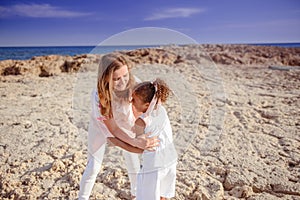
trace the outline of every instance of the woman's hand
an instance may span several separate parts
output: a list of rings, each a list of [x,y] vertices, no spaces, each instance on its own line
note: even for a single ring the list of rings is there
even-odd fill
[[[148,137],[149,136],[153,133],[150,132],[149,133],[138,136],[140,137],[135,138],[135,143],[138,148],[150,151],[155,151],[156,148],[154,148],[159,146],[159,141],[158,136]]]

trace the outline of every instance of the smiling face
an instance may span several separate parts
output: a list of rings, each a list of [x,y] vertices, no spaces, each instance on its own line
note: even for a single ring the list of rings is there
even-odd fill
[[[149,103],[147,103],[143,102],[142,98],[137,95],[134,92],[132,95],[132,106],[134,107],[132,107],[134,111],[138,113],[141,112],[143,113],[146,112],[149,106]]]
[[[115,91],[121,91],[125,90],[129,81],[129,73],[127,65],[123,65],[122,67],[114,71],[113,74],[112,78],[113,80],[113,87]]]

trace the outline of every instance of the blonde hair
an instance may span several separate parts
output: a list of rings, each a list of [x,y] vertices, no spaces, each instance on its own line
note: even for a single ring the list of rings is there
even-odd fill
[[[102,115],[111,118],[113,117],[112,108],[112,103],[114,96],[120,97],[116,94],[113,89],[113,73],[120,68],[125,65],[128,67],[128,70],[132,69],[131,68],[130,62],[122,55],[118,53],[111,53],[103,56],[102,55],[98,69],[98,79],[97,88],[98,92],[99,100],[101,107],[100,111]],[[133,77],[129,70],[129,81],[127,85],[125,90],[122,92],[122,98],[128,101],[129,103],[129,99],[131,94],[131,90],[135,82]]]
[[[153,82],[148,81],[144,82],[143,82],[135,86],[133,91],[135,95],[139,96],[143,102],[144,103],[150,103],[155,95],[158,101],[161,101],[162,103],[166,102],[167,98],[168,98],[171,91],[167,84],[162,80],[158,78]],[[156,89],[157,87],[157,91]]]

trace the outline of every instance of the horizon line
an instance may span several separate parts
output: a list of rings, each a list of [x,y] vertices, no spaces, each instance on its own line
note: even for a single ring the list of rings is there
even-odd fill
[[[33,46],[25,45],[19,45],[21,46],[15,45],[10,45],[4,46],[0,45],[0,48],[20,47],[113,47],[132,46],[158,46],[177,45],[211,45],[224,45],[228,44],[237,45],[244,45],[242,44],[248,45],[267,44],[296,44],[300,43],[300,41],[296,42],[248,42],[243,42],[237,43],[239,42],[229,43],[203,43],[179,44],[137,44],[127,44],[129,45],[124,44],[118,45],[85,45],[31,45]]]

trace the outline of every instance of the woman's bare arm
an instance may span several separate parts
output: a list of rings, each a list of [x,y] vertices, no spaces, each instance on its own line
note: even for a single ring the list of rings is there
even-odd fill
[[[106,138],[115,145],[120,147],[125,150],[133,153],[143,153],[143,149],[142,149],[135,147],[132,146],[124,142],[117,138],[111,137]]]
[[[141,149],[147,150],[151,150],[159,145],[159,141],[157,135],[156,137],[148,138],[144,137],[132,138],[128,136],[125,132],[120,129],[113,118],[109,118],[111,119],[104,120],[104,122],[109,131],[117,138],[124,142],[129,144],[133,146],[133,147],[137,147]]]

